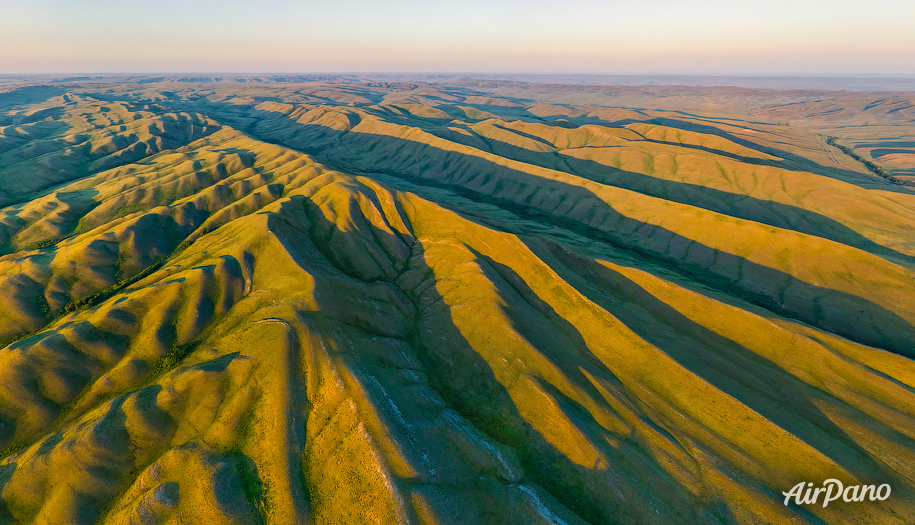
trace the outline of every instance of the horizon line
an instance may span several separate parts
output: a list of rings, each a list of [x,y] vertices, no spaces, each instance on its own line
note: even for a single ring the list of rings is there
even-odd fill
[[[820,73],[812,74],[790,73],[712,73],[698,72],[680,73],[674,72],[606,73],[584,72],[491,72],[469,71],[276,71],[262,72],[240,71],[145,71],[111,72],[86,71],[74,72],[48,72],[15,73],[0,72],[0,77],[81,76],[96,76],[100,77],[119,76],[206,75],[237,75],[256,76],[279,75],[332,75],[336,76],[357,75],[405,75],[428,76],[442,75],[457,76],[461,75],[484,76],[539,76],[546,77],[553,76],[586,77],[701,77],[772,78],[812,78],[887,79],[915,79],[915,73]]]

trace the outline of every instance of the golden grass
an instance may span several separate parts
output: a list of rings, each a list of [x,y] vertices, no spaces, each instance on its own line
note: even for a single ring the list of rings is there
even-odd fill
[[[915,378],[907,345],[915,334],[912,194],[853,184],[854,174],[825,171],[808,159],[827,153],[809,132],[744,122],[693,118],[640,110],[526,102],[426,86],[321,85],[256,87],[115,85],[103,100],[85,87],[7,112],[0,124],[0,257],[0,522],[27,523],[782,523],[886,523],[914,518]],[[799,482],[829,479],[894,487],[888,502],[786,508],[780,494]],[[673,182],[717,192],[680,195]],[[616,172],[615,183],[593,175]]]

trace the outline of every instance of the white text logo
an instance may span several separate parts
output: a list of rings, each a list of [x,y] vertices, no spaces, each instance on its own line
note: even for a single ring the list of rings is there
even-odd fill
[[[884,501],[890,496],[891,488],[889,484],[883,484],[878,487],[871,485],[857,485],[845,487],[838,479],[828,479],[823,482],[823,487],[813,488],[813,483],[800,482],[788,492],[781,492],[785,497],[784,503],[786,507],[793,496],[795,504],[816,504],[822,492],[823,495],[822,506],[826,507],[830,502],[837,500],[841,497],[844,502],[863,502],[867,496],[870,501]]]

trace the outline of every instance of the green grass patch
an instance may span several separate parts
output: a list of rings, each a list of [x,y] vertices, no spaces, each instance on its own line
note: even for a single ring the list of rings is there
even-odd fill
[[[864,158],[857,154],[850,148],[838,143],[835,137],[827,137],[826,141],[829,145],[837,148],[845,154],[861,163],[872,173],[890,182],[901,185],[915,187],[915,182],[909,181],[904,181],[889,174],[882,168],[871,161]]]
[[[20,249],[24,251],[41,249],[55,245],[62,241],[66,240],[75,236],[75,232],[74,234],[62,235],[53,237],[25,245]]]
[[[652,153],[647,153],[644,162],[644,168],[645,174],[652,176],[655,174],[655,159]]]
[[[200,345],[200,341],[181,345],[175,345],[160,358],[153,370],[153,377],[156,377],[175,368]]]
[[[266,523],[269,510],[271,506],[272,500],[269,481],[261,479],[257,467],[249,457],[237,451],[231,454],[238,464],[238,472],[242,490],[247,500],[259,513],[263,522]]]
[[[120,292],[127,287],[152,274],[163,266],[166,259],[162,258],[152,265],[130,278],[121,280],[114,284],[95,293],[80,299],[68,303],[64,308],[64,313],[70,313],[96,306]]]
[[[143,211],[147,211],[151,208],[148,204],[141,202],[133,202],[120,207],[114,213],[112,220],[115,219],[125,217],[134,213]]]

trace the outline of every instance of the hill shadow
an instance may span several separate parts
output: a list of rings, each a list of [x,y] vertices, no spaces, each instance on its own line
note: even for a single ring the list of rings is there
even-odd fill
[[[877,243],[845,225],[824,215],[802,208],[769,200],[758,199],[749,195],[729,192],[700,185],[662,179],[634,172],[617,169],[593,161],[564,156],[566,161],[576,174],[593,181],[634,191],[670,201],[706,209],[726,215],[828,239],[843,244],[854,247],[889,260],[900,261],[910,264],[915,263],[915,257],[892,249]]]
[[[639,124],[656,125],[717,136],[753,150],[783,159],[781,161],[748,157],[701,146],[647,139],[645,141],[694,149],[724,156],[747,164],[762,165],[797,171],[805,171],[832,178],[867,189],[872,189],[875,182],[881,183],[881,190],[899,193],[912,194],[898,184],[885,181],[875,181],[866,177],[867,173],[859,172],[833,166],[825,166],[805,157],[780,149],[756,143],[713,126],[667,117],[655,117],[639,120],[633,119],[609,120],[591,115],[566,118],[558,116],[533,117],[538,122],[568,128],[574,128],[589,124],[618,129],[623,129],[630,124]],[[714,122],[720,121],[732,124],[759,124],[772,126],[772,123],[759,122],[730,118],[710,118],[676,111],[686,117]],[[618,109],[645,110],[645,108],[613,108]]]
[[[376,172],[407,180],[414,184],[448,189],[465,198],[493,205],[535,221],[541,221],[635,254],[684,277],[766,309],[778,315],[802,321],[862,343],[886,349],[910,357],[915,356],[910,340],[915,340],[915,326],[896,314],[864,298],[802,282],[783,272],[751,262],[747,259],[706,246],[661,227],[638,222],[619,213],[587,189],[525,173],[480,157],[467,155],[401,137],[337,130],[315,124],[302,124],[286,119],[280,133],[259,127],[258,123],[276,119],[276,113],[252,109],[247,110],[245,130],[256,138],[311,154],[328,166],[368,174]],[[661,244],[665,246],[686,245],[693,260],[712,261],[715,268],[740,268],[739,276],[732,276],[657,250],[652,247]],[[586,203],[596,215],[583,222],[554,212],[564,206],[571,208],[574,203]],[[533,194],[524,190],[530,187],[561,195],[558,199],[532,201]],[[599,218],[616,225],[614,230],[598,229],[590,224]],[[790,284],[791,294],[785,295]],[[210,104],[216,110],[220,104]]]
[[[19,106],[25,106],[43,102],[51,98],[68,93],[68,89],[62,87],[45,85],[31,85],[16,88],[8,92],[0,94],[0,111],[4,110],[8,111]],[[4,117],[0,115],[0,120]]]
[[[762,152],[785,160],[784,164],[775,164],[775,166],[788,169],[799,168],[803,171],[807,171],[832,178],[839,176],[841,181],[868,189],[861,181],[866,174],[837,167],[826,167],[802,156],[779,149],[759,144],[729,133],[717,127],[662,117],[650,119],[646,121],[624,120],[616,122],[615,126],[624,126],[631,123],[655,124],[677,129],[718,136],[750,149]],[[910,194],[911,192],[894,184],[887,182],[882,190]]]
[[[434,285],[401,290],[416,307],[416,316],[406,340],[427,373],[431,385],[447,404],[492,439],[518,452],[525,473],[524,477],[506,487],[533,485],[544,489],[565,507],[591,523],[624,524],[642,522],[649,511],[658,509],[673,523],[691,523],[704,511],[712,513],[725,523],[737,523],[723,501],[696,503],[688,491],[662,468],[658,468],[655,458],[626,435],[618,436],[625,446],[622,451],[610,446],[603,436],[610,431],[601,426],[586,408],[540,377],[530,377],[541,391],[555,400],[556,405],[594,447],[611,460],[609,465],[582,465],[572,460],[531,424],[518,408],[503,379],[498,378],[487,358],[502,350],[494,347],[475,348],[454,323],[444,299]],[[536,295],[512,269],[470,249],[483,269],[484,275],[492,281],[504,303],[503,307],[518,333],[529,340],[540,356],[552,363],[607,411],[615,412],[581,370],[625,390],[624,386],[608,368],[590,352],[579,332],[543,302],[530,306]],[[435,272],[424,261],[425,248],[419,239],[413,239],[409,270],[433,277]],[[372,232],[347,231],[339,234],[359,237],[350,246],[358,246],[362,238],[375,238],[381,244],[392,241],[395,236],[372,226]],[[326,298],[321,310],[334,311],[333,297],[336,293],[325,280],[316,279],[315,298]],[[309,237],[317,247],[322,241],[313,234],[334,226],[322,213],[308,215],[314,223]],[[339,255],[325,260],[343,273],[357,279],[350,268],[333,260],[348,257]],[[529,311],[516,310],[528,306],[535,309],[539,318],[528,320]],[[686,519],[677,513],[686,509],[696,513]],[[625,493],[634,498],[624,499],[615,495]],[[372,336],[391,336],[369,330]],[[409,485],[409,480],[399,480],[400,484]]]
[[[621,188],[670,201],[706,209],[719,213],[781,228],[817,236],[851,246],[885,258],[910,264],[915,263],[915,257],[878,244],[845,225],[824,215],[802,208],[769,200],[764,200],[740,193],[733,193],[700,185],[660,178],[618,168],[587,159],[583,159],[558,152],[538,152],[517,146],[489,137],[478,137],[488,145],[491,153],[522,162],[567,173],[602,184]],[[524,136],[553,147],[550,143],[526,133],[497,126],[508,131]],[[464,145],[475,146],[471,141],[461,141],[459,137],[449,137]],[[717,150],[701,148],[712,154],[718,154]]]
[[[816,406],[815,400],[831,398],[830,394],[820,393],[777,364],[693,322],[629,280],[615,273],[625,288],[639,296],[634,302],[664,318],[668,324],[693,335],[694,340],[718,351],[698,353],[667,338],[648,321],[636,315],[625,303],[608,304],[597,291],[576,286],[584,295],[614,315],[639,335],[708,383],[810,445],[855,475],[861,474],[867,479],[896,479],[897,475],[876,460]],[[404,290],[417,306],[417,324],[410,341],[444,399],[460,413],[491,436],[519,451],[531,479],[554,495],[559,501],[592,522],[625,523],[638,518],[615,506],[611,518],[597,500],[590,501],[581,494],[593,494],[590,482],[598,466],[587,468],[568,459],[524,418],[504,384],[499,380],[485,356],[500,349],[473,347],[454,323],[429,310],[447,302],[432,286],[424,286],[422,302],[411,290]],[[467,246],[487,278],[494,286],[513,328],[547,360],[605,409],[612,410],[582,371],[626,389],[612,371],[592,353],[577,329],[537,296],[520,275],[509,267]],[[565,415],[591,441],[597,443],[605,431],[585,407],[540,378],[533,380],[554,399]],[[638,467],[634,450],[625,454],[599,446],[612,460],[613,469],[633,480],[651,476]],[[422,264],[423,245],[415,241],[411,268],[433,276],[433,269]],[[665,494],[685,494],[681,486],[659,491]],[[671,480],[655,479],[644,486],[660,487]],[[391,235],[375,229],[370,237],[380,239]],[[774,375],[781,379],[771,383],[761,381]],[[536,255],[544,250],[527,242]],[[314,228],[320,231],[332,226],[329,222]],[[311,220],[326,221],[321,214],[314,214]],[[722,518],[727,523],[738,521],[731,515]],[[557,475],[553,469],[572,474]],[[570,273],[554,267],[561,275]]]
[[[555,152],[537,152],[508,144],[500,140],[473,134],[487,145],[490,153],[553,170],[561,171],[603,184],[622,188],[671,201],[707,209],[712,211],[777,227],[821,237],[851,246],[885,258],[910,264],[915,263],[915,257],[897,251],[879,244],[841,223],[819,213],[794,206],[688,183],[662,179]],[[327,148],[338,142],[347,133],[324,128],[324,132],[308,128],[315,125],[297,125],[293,128],[314,139],[322,147],[310,148],[302,141],[296,140],[295,147],[339,165],[346,165],[345,155],[328,155]],[[714,129],[716,135],[753,149],[784,158],[793,156],[785,151],[766,148],[726,133],[714,127],[694,125],[681,127],[685,130],[709,133]],[[440,137],[473,147],[479,146],[455,136],[442,137],[441,125],[415,118],[399,116],[394,119],[401,125],[412,125]],[[788,169],[783,163],[749,158],[697,146],[694,148],[713,155],[724,155],[742,162]],[[805,169],[817,165],[806,159],[794,156]],[[270,139],[276,143],[290,145],[288,141],[273,135]],[[256,122],[263,122],[256,118],[253,128],[245,130],[259,136]],[[533,136],[513,130],[506,130],[527,137]],[[668,119],[664,125],[681,122]],[[535,138],[540,142],[553,147],[548,142]],[[671,145],[689,147],[680,144],[666,143]],[[386,119],[391,116],[377,114]],[[395,152],[402,148],[392,147]],[[614,127],[621,127],[618,122]],[[638,121],[621,121],[627,123]]]
[[[0,495],[2,495],[3,490],[14,474],[18,466],[19,465],[16,462],[0,465]],[[4,499],[0,496],[0,523],[6,523],[11,524],[16,522],[10,511]]]
[[[653,345],[688,370],[817,450],[861,479],[898,479],[900,487],[906,484],[895,471],[876,459],[818,408],[814,400],[845,403],[828,393],[806,383],[775,362],[693,321],[621,273],[600,264],[590,264],[577,269],[560,259],[571,256],[527,240],[526,245],[542,259],[556,262],[550,267],[579,292],[618,319],[639,336]],[[915,447],[915,441],[877,422],[882,435],[892,434],[894,439]],[[616,295],[626,300],[609,300],[607,295]],[[651,317],[639,314],[634,307],[641,309]],[[913,388],[901,384],[904,389],[915,392]]]

